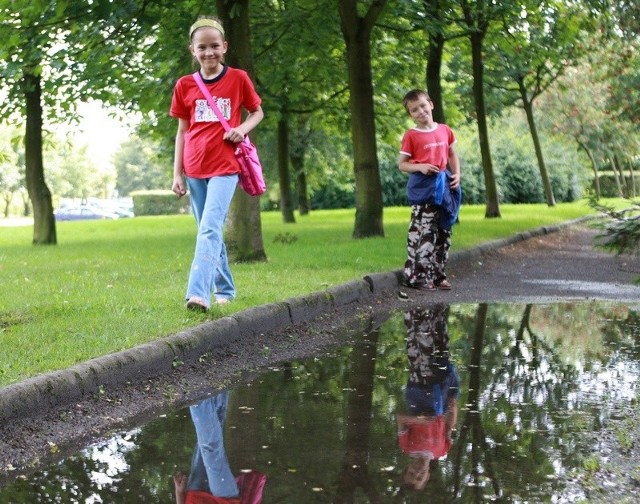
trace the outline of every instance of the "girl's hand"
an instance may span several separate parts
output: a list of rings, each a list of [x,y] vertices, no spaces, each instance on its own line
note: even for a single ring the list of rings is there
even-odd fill
[[[176,495],[183,494],[186,492],[187,477],[185,474],[181,472],[177,472],[173,477],[174,484],[175,488]]]
[[[244,133],[242,133],[239,129],[233,128],[224,133],[223,139],[234,143],[238,143],[242,141],[244,138]]]
[[[186,190],[184,183],[183,177],[180,175],[175,177],[174,178],[173,184],[172,186],[172,190],[179,198],[185,195],[187,191]]]

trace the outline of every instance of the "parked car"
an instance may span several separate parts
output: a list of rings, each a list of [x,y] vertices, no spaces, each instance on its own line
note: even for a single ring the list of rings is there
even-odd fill
[[[55,221],[83,220],[114,219],[120,218],[119,214],[86,205],[80,206],[72,206],[60,208],[54,211]]]

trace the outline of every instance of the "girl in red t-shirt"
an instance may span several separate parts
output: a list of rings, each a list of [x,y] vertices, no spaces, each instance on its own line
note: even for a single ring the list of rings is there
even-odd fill
[[[192,210],[198,226],[196,246],[186,294],[187,308],[199,310],[209,310],[212,300],[216,303],[227,303],[236,296],[235,286],[228,263],[226,248],[223,239],[223,226],[238,180],[240,169],[234,154],[236,144],[258,125],[264,116],[261,106],[261,100],[246,72],[230,67],[223,62],[228,46],[221,21],[213,17],[201,17],[190,28],[190,52],[200,66],[200,75],[219,108],[232,128],[226,132],[208,104],[192,75],[183,76],[176,82],[169,114],[179,120],[175,143],[173,192],[181,198],[189,189]],[[242,108],[249,113],[242,122]]]

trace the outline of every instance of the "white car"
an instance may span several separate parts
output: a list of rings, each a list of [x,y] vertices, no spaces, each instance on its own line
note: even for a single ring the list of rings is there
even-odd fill
[[[84,220],[116,219],[121,217],[116,213],[105,211],[101,209],[86,205],[79,206],[72,206],[60,208],[54,211],[55,221]]]

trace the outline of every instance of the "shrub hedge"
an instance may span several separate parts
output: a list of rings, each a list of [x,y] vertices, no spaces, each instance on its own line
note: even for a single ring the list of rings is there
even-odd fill
[[[130,195],[133,201],[134,211],[135,216],[163,215],[184,214],[190,212],[190,202],[188,194],[181,198],[177,198],[175,194],[169,190],[143,190],[141,191],[133,191]]]

